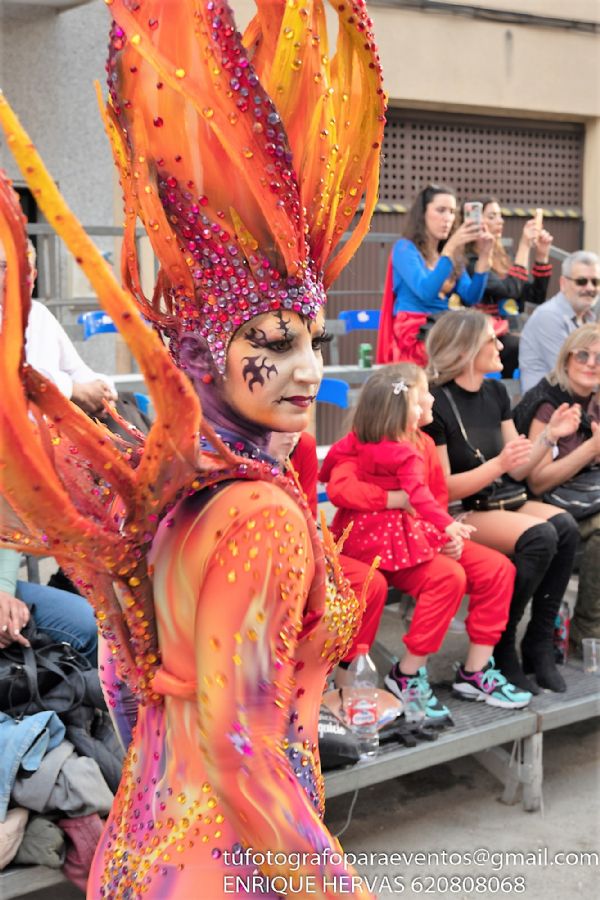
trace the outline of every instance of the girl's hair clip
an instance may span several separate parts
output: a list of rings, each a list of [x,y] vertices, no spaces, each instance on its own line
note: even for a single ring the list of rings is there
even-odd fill
[[[408,392],[408,387],[403,379],[399,381],[392,383],[392,386],[394,395],[398,395],[404,392]]]

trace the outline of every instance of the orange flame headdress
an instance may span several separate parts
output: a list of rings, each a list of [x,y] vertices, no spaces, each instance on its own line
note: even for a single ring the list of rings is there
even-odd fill
[[[69,247],[138,360],[156,410],[156,419],[144,445],[135,450],[112,442],[107,431],[61,395],[55,386],[24,363],[23,342],[29,307],[24,221],[8,179],[0,176],[0,239],[6,252],[7,276],[0,318],[0,487],[11,508],[0,529],[3,543],[29,552],[55,555],[96,608],[100,626],[121,671],[142,702],[159,702],[151,686],[159,659],[150,580],[144,557],[163,510],[183,489],[196,490],[209,470],[224,464],[199,455],[198,433],[213,434],[202,418],[198,398],[157,335],[139,316],[139,309],[165,333],[192,329],[204,336],[220,369],[229,338],[240,323],[263,311],[285,307],[313,317],[324,299],[324,290],[352,255],[367,229],[376,197],[384,108],[379,63],[362,0],[336,4],[340,25],[335,57],[329,61],[322,0],[261,0],[243,39],[236,32],[230,8],[221,0],[107,0],[114,18],[108,67],[110,91],[106,122],[124,189],[126,218],[121,288],[59,193],[5,99],[0,94],[0,120],[10,148],[43,213]],[[141,289],[134,244],[136,218],[143,221],[161,266],[154,297],[146,300]],[[364,198],[364,209],[348,241],[332,255]],[[240,462],[212,435],[211,441],[227,465]]]
[[[109,6],[114,17],[108,64],[110,96],[106,115],[125,196],[126,224],[124,280],[148,316],[167,331],[175,325],[198,332],[206,339],[221,371],[228,341],[238,326],[258,313],[284,307],[313,318],[326,299],[324,292],[355,251],[367,229],[377,196],[379,153],[384,121],[384,100],[379,63],[363,1],[334,4],[340,21],[336,53],[330,61],[323,2],[300,3],[295,0],[265,0],[242,38],[236,30],[231,10],[224,2],[193,3],[152,0],[135,4],[114,0]],[[155,296],[150,304],[141,296],[133,239],[137,216],[142,219],[162,268]],[[366,205],[350,238],[332,259],[364,196]]]

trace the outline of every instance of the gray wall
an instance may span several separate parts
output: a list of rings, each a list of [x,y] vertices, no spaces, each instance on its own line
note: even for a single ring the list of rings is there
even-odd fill
[[[113,169],[110,151],[97,110],[93,82],[97,78],[104,87],[104,63],[110,17],[103,0],[94,0],[77,8],[58,13],[49,8],[0,2],[0,86],[34,141],[71,207],[84,224],[113,224]],[[0,163],[17,181],[22,181],[2,138],[0,144]]]
[[[114,171],[110,149],[99,115],[93,81],[98,79],[104,90],[105,78],[104,66],[110,18],[104,0],[97,0],[60,13],[48,7],[0,1],[0,86],[36,145],[46,165],[71,208],[85,226],[114,225]],[[94,338],[84,344],[76,340],[77,347],[88,363],[97,370],[111,372],[116,369],[115,340],[113,335]],[[70,296],[72,263],[61,243],[59,295]],[[6,169],[17,185],[25,183],[7,149],[3,134],[0,138],[0,166]],[[75,340],[81,333],[81,327],[73,325],[77,312],[66,307],[52,308]],[[109,238],[95,238],[101,251],[113,251],[113,241]],[[84,280],[74,286],[75,295],[88,294]]]

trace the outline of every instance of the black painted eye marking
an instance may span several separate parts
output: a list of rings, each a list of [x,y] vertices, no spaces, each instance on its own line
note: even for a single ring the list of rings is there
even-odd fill
[[[251,327],[247,332],[245,336],[246,340],[253,346],[257,348],[266,348],[270,343],[264,330],[256,327]]]
[[[268,365],[266,356],[262,357],[262,362],[258,355],[253,357],[243,357],[245,364],[242,371],[242,376],[248,383],[249,390],[252,392],[255,384],[264,385],[266,381],[273,375],[279,374],[276,365]]]
[[[278,328],[282,335],[282,338],[286,340],[290,338],[290,326],[291,324],[289,319],[284,319],[284,315],[283,311],[279,310],[273,313],[278,320]]]

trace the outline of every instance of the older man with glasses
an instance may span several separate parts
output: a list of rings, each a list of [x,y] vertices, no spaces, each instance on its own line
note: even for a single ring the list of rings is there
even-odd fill
[[[523,393],[533,387],[553,369],[561,346],[568,335],[582,325],[598,321],[600,314],[600,259],[596,254],[586,251],[577,251],[563,260],[559,293],[538,307],[529,318],[524,327],[520,340],[519,359],[521,386]]]

